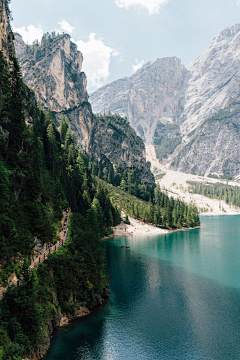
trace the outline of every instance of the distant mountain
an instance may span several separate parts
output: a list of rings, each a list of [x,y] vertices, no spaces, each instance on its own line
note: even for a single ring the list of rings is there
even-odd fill
[[[127,116],[131,124],[141,137],[148,143],[152,143],[154,137],[159,138],[155,133],[155,129],[160,121],[163,125],[177,122],[178,113],[181,112],[181,104],[176,104],[179,106],[172,105],[172,100],[178,97],[178,93],[182,90],[185,77],[187,72],[186,69],[176,57],[160,59],[147,63],[129,78],[126,77],[109,84],[99,89],[91,95],[90,100],[94,113],[100,113],[107,112],[118,113],[122,116]]]
[[[221,110],[228,106],[235,109],[234,101],[238,98],[240,90],[240,24],[224,29],[210,44],[188,67],[184,67],[177,58],[165,58],[146,63],[131,77],[118,80],[99,89],[91,95],[90,102],[95,113],[103,113],[109,110],[128,117],[130,123],[147,144],[155,145],[156,154],[161,161],[176,169],[197,174],[202,173],[208,174],[213,173],[220,176],[224,176],[229,173],[229,177],[237,176],[240,172],[240,167],[236,159],[236,144],[238,144],[239,118],[236,113],[233,127],[231,119],[226,133],[225,126],[221,121],[216,129],[213,125],[207,129],[206,119],[216,116],[221,118]],[[208,130],[209,136],[207,141],[203,134],[198,140],[198,146],[194,150],[197,156],[193,156],[193,136],[201,131],[202,126]],[[211,157],[208,151],[200,151],[206,144],[211,151]],[[218,136],[216,145],[216,131],[224,132],[224,136]]]
[[[23,41],[19,35],[15,35],[15,48],[18,49],[18,59],[22,72],[24,81],[28,86],[34,90],[37,98],[45,109],[50,108],[56,123],[58,124],[62,116],[68,117],[71,129],[75,133],[77,140],[83,149],[98,162],[109,160],[114,166],[120,161],[124,168],[138,169],[139,180],[145,184],[154,185],[154,179],[150,169],[150,163],[146,161],[145,147],[142,139],[138,137],[127,121],[121,121],[116,118],[112,117],[110,121],[101,117],[101,120],[93,115],[91,106],[88,101],[87,84],[87,79],[85,74],[82,70],[83,55],[77,49],[77,45],[70,41],[70,36],[66,34],[55,36],[55,34],[48,34],[43,36],[41,43],[37,42],[31,46],[27,45],[23,46]],[[112,127],[115,120],[118,122]]]

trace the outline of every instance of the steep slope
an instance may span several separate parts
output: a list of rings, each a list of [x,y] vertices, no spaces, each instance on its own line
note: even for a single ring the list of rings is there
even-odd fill
[[[77,145],[74,136],[67,127],[60,133],[56,128],[48,111],[46,115],[34,101],[34,94],[23,84],[18,63],[14,55],[11,30],[9,22],[8,0],[0,1],[0,15],[8,23],[9,37],[4,31],[0,35],[0,119],[10,126],[5,133],[0,131],[0,284],[1,291],[0,308],[0,359],[40,359],[44,357],[50,345],[50,333],[59,326],[63,313],[71,313],[72,317],[83,312],[82,306],[86,305],[91,309],[102,302],[101,296],[109,296],[108,284],[110,279],[105,275],[105,250],[100,238],[112,231],[112,226],[120,221],[119,211],[111,202],[107,191],[97,186],[88,169],[87,160]],[[69,223],[68,242],[48,256],[49,257],[34,269],[29,268],[34,252],[36,242],[41,243],[42,249],[57,242],[62,226],[62,210],[70,206],[72,210]],[[28,112],[35,126],[28,126],[29,118],[25,118],[26,107],[29,103]],[[17,284],[10,281],[9,277],[18,279]],[[8,286],[2,294],[2,285]]]
[[[154,178],[150,170],[151,163],[146,161],[146,156],[145,147],[143,141],[129,125],[127,118],[122,118],[118,115],[111,115],[99,116],[96,117],[97,122],[96,131],[93,132],[92,143],[97,145],[94,152],[101,151],[98,155],[99,160],[102,158],[101,153],[105,155],[107,159],[109,159],[114,166],[115,174],[117,170],[120,160],[123,167],[129,169],[133,170],[135,178],[145,184],[149,184],[150,185],[154,183]]]
[[[209,157],[207,150],[200,153],[200,148],[195,149],[201,161],[197,161],[190,150],[190,142],[195,131],[201,132],[200,128],[206,119],[210,118],[229,105],[236,99],[240,90],[240,24],[223,30],[199,56],[186,68],[175,58],[158,59],[152,62],[147,63],[132,76],[118,80],[99,89],[91,95],[90,100],[94,112],[101,113],[109,110],[127,116],[131,124],[148,145],[153,144],[158,158],[163,164],[168,164],[174,168],[183,171],[198,173],[204,172],[208,173],[213,171],[221,175],[227,159],[235,160],[236,155],[233,145],[238,143],[234,127],[228,129],[227,136],[218,136],[216,148],[216,130],[226,135],[225,124],[219,122],[217,129],[213,126],[208,128],[209,138],[204,144],[214,150]],[[233,166],[229,168],[230,176],[236,176],[238,169]],[[226,146],[228,146],[228,151],[225,157],[223,153]],[[234,144],[230,141],[234,138]],[[202,134],[201,139],[205,139]]]
[[[104,123],[104,119],[100,121],[96,119],[92,112],[91,106],[88,101],[88,96],[86,88],[87,82],[85,74],[81,71],[83,58],[81,53],[77,49],[76,45],[70,41],[70,36],[66,34],[57,36],[52,35],[45,35],[40,43],[36,43],[31,46],[26,46],[24,52],[19,57],[19,63],[21,67],[23,75],[23,81],[35,91],[36,95],[42,106],[46,108],[50,107],[51,111],[56,123],[60,122],[61,116],[67,117],[69,121],[71,129],[76,135],[77,140],[81,146],[89,155],[94,157],[98,162],[106,157],[112,164],[116,164],[120,160],[123,166],[130,168],[135,167],[140,170],[140,180],[147,184],[153,185],[154,181],[150,169],[150,163],[146,163],[146,158],[144,145],[141,139],[138,138],[127,122],[124,126],[124,138],[116,136],[115,137],[107,136],[102,130],[103,128],[108,130],[108,136],[112,130],[108,128],[108,122]],[[19,38],[16,37],[15,46],[19,47]]]
[[[83,58],[81,53],[77,50],[77,46],[70,41],[70,35],[64,34],[57,37],[45,35],[42,40],[41,45],[37,43],[32,46],[26,46],[25,52],[20,57],[20,63],[22,71],[23,79],[26,84],[37,92],[38,99],[45,108],[50,107],[52,111],[60,111],[69,109],[78,106],[88,99],[86,88],[86,77],[82,71],[82,64]]]
[[[14,36],[14,41],[15,51],[16,57],[18,57],[24,53],[26,45],[22,38],[22,37],[19,33],[15,33]]]
[[[159,59],[147,63],[133,75],[116,81],[101,88],[92,94],[89,101],[92,105],[93,111],[95,113],[111,112],[120,114],[122,116],[127,116],[130,123],[140,136],[148,143],[158,142],[159,138],[158,133],[154,131],[159,122],[163,124],[177,122],[178,117],[182,107],[181,100],[178,93],[184,86],[184,81],[186,77],[186,69],[176,57],[170,58]],[[177,101],[173,101],[176,97]]]
[[[193,174],[212,175],[218,176],[227,179],[231,179],[238,176],[240,173],[240,98],[238,97],[235,101],[212,117],[206,120],[196,129],[191,137],[191,140],[185,145],[172,162],[172,167],[184,172]]]
[[[185,103],[184,110],[179,119],[182,133],[186,135],[203,122],[207,118],[215,114],[234,100],[237,96],[240,90],[240,23],[229,28],[224,29],[210,44],[187,68],[190,75],[189,81],[185,93]]]
[[[14,45],[13,41],[14,37],[8,18],[10,14],[10,9],[9,11],[8,5],[5,0],[0,0],[0,48],[6,60],[9,61],[11,57],[15,55],[14,49]]]

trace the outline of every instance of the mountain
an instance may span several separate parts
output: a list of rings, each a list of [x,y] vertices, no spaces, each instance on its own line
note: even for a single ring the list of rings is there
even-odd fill
[[[172,100],[182,88],[186,74],[186,68],[181,64],[180,60],[175,57],[171,58],[158,59],[147,63],[129,78],[125,77],[101,88],[91,95],[90,100],[94,113],[102,113],[107,112],[118,113],[122,116],[127,116],[132,126],[147,143],[152,142],[154,136],[158,138],[158,135],[154,133],[159,121],[163,124],[175,122],[179,111],[177,107],[171,105]]]
[[[130,77],[121,79],[102,87],[92,94],[89,100],[95,113],[103,113],[108,111],[115,112],[127,117],[133,127],[148,145],[154,145],[157,156],[162,163],[168,164],[171,168],[196,174],[202,173],[223,176],[228,173],[228,177],[236,177],[240,172],[240,168],[237,162],[236,146],[239,144],[237,132],[239,128],[238,114],[235,114],[234,125],[231,121],[227,124],[219,121],[218,125],[207,128],[207,119],[211,119],[215,116],[220,117],[224,108],[236,108],[235,101],[237,101],[240,90],[240,25],[237,24],[222,31],[199,56],[185,68],[176,57],[160,59],[147,63]],[[202,133],[195,147],[191,146],[194,141],[193,137]],[[216,136],[218,130],[225,136]],[[205,146],[209,146],[207,150],[201,151]],[[204,132],[200,130],[204,128]]]
[[[8,5],[5,1],[1,0],[0,4],[1,8],[0,15],[0,25],[1,23],[0,30],[0,48],[6,60],[9,61],[11,57],[15,55],[13,39],[14,39],[14,36],[8,19],[10,12]]]
[[[24,53],[26,45],[22,38],[22,37],[19,33],[15,33],[14,36],[14,41],[15,51],[16,57],[18,57]]]
[[[40,103],[45,109],[50,108],[56,124],[59,124],[62,116],[67,117],[72,131],[75,133],[78,142],[84,151],[85,151],[98,162],[102,162],[106,159],[112,163],[116,170],[116,165],[120,160],[123,167],[139,169],[139,181],[152,186],[155,182],[150,170],[150,163],[146,161],[145,147],[143,142],[137,135],[127,122],[121,120],[121,124],[116,124],[117,128],[121,127],[121,136],[110,136],[115,131],[108,121],[101,118],[101,121],[93,115],[90,103],[88,102],[87,83],[86,75],[82,71],[83,56],[74,43],[70,40],[70,36],[66,34],[56,36],[53,32],[51,35],[47,34],[43,36],[41,43],[36,42],[31,46],[25,44],[24,53],[19,53],[18,59],[22,72],[24,81],[29,87],[33,89]],[[16,49],[23,49],[21,36],[15,34],[15,45]]]

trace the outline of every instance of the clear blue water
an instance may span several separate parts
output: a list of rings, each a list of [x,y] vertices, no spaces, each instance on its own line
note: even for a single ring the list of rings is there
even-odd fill
[[[113,275],[110,297],[103,306],[96,309],[91,315],[75,321],[68,327],[58,330],[53,337],[46,360],[116,360],[120,359],[147,360],[184,360],[188,359],[221,360],[240,360],[240,216],[215,216],[213,217],[201,217],[202,228],[193,230],[157,236],[124,237],[106,241],[108,264],[107,272]],[[123,244],[131,245],[130,249],[119,248]]]

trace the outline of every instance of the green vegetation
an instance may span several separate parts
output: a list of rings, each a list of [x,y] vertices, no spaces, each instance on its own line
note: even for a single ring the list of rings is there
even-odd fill
[[[23,264],[19,277],[20,281],[20,286],[13,286],[9,287],[3,299],[0,303],[0,319],[1,323],[0,336],[0,347],[4,345],[3,359],[10,359],[13,354],[21,359],[23,355],[32,351],[46,340],[49,324],[58,321],[60,312],[71,314],[81,306],[87,306],[91,308],[101,297],[109,283],[109,279],[105,274],[105,265],[106,263],[105,252],[101,241],[100,232],[96,231],[99,225],[96,213],[93,206],[89,210],[86,218],[79,214],[73,213],[70,218],[70,233],[68,242],[56,252],[51,255],[34,270],[29,272],[27,263]],[[99,191],[97,196],[99,203],[103,200]]]
[[[153,141],[154,139],[154,146],[157,158],[161,161],[166,158],[173,153],[176,147],[180,144],[181,144],[182,140],[179,127],[175,124],[169,123],[163,123],[159,121],[158,123],[155,131]]]
[[[157,158],[161,161],[164,159],[166,159],[168,156],[169,155],[173,154],[174,151],[179,144],[181,144],[182,140],[183,139],[179,136],[177,137],[165,137],[161,139],[161,144],[159,145],[154,145],[155,150]]]
[[[77,145],[74,136],[71,132],[66,119],[62,118],[60,126],[58,130],[52,120],[50,111],[44,113],[36,103],[32,93],[22,82],[17,60],[12,58],[9,65],[0,52],[0,123],[3,130],[0,135],[0,188],[1,192],[0,205],[0,263],[1,267],[0,282],[6,285],[9,276],[15,271],[19,280],[19,286],[10,285],[0,303],[0,352],[3,359],[20,359],[45,341],[51,321],[58,321],[60,312],[72,312],[81,305],[87,304],[89,307],[101,297],[109,281],[105,274],[105,252],[100,239],[112,232],[112,227],[120,222],[120,215],[118,209],[112,205],[108,192],[92,178],[87,160]],[[70,222],[70,238],[67,244],[51,256],[33,272],[28,269],[37,239],[42,243],[50,243],[56,241],[63,209],[70,206],[72,210]],[[33,125],[26,125],[25,113]]]
[[[191,191],[194,193],[203,195],[207,197],[220,200],[224,200],[225,202],[231,206],[235,206],[240,207],[240,187],[238,186],[234,186],[226,185],[222,183],[218,182],[214,183],[201,183],[192,181],[188,181],[188,184],[190,184],[189,189]]]
[[[36,64],[35,63],[40,61],[46,56],[52,55],[57,49],[57,47],[59,43],[59,38],[62,38],[66,36],[65,34],[60,35],[55,33],[55,32],[50,33],[52,34],[47,33],[43,35],[41,42],[40,43],[37,39],[32,45],[26,45],[24,53],[21,56],[21,61],[25,61],[29,62],[29,66],[31,67]]]
[[[119,188],[116,188],[109,184],[105,183],[106,186],[110,194],[112,201],[116,204],[126,213],[135,218],[144,222],[153,223],[157,226],[169,229],[175,229],[185,227],[192,227],[199,226],[200,222],[197,209],[193,204],[188,206],[182,201],[173,199],[168,197],[166,193],[161,191],[159,186],[156,187],[154,193],[154,198],[147,202],[128,194]],[[105,182],[99,180],[103,187]]]
[[[89,169],[93,175],[115,186],[119,186],[122,190],[127,192],[146,201],[153,196],[154,183],[153,179],[149,178],[149,183],[143,183],[141,179],[142,174],[140,169],[134,166],[130,167],[127,165],[127,161],[118,160],[118,162],[113,165],[103,154],[102,159],[97,165],[94,160],[89,163]],[[106,115],[99,114],[95,115],[98,122],[102,138],[104,139],[104,133],[107,133],[109,129],[114,131],[111,135],[111,139],[116,139],[119,145],[128,139],[132,147],[137,147],[140,149],[139,153],[144,150],[144,145],[142,140],[129,125],[127,118],[123,118],[116,114],[109,113]],[[100,140],[99,147],[103,146]],[[115,152],[114,144],[112,146]],[[149,177],[151,173],[149,169]]]
[[[153,193],[153,186],[146,185],[141,182],[140,177],[140,170],[136,168],[129,168],[125,167],[124,168],[120,160],[114,167],[109,160],[104,159],[97,164],[94,162],[89,162],[89,169],[94,177],[94,175],[108,183],[113,185],[117,188],[119,186],[122,190],[143,200],[148,201],[152,197]]]

